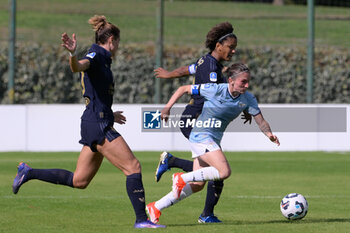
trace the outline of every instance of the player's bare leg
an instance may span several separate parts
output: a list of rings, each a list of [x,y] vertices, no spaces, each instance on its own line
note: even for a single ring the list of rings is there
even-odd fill
[[[87,187],[99,169],[101,164],[103,160],[103,156],[102,154],[98,152],[94,152],[87,146],[83,146],[79,157],[77,163],[76,169],[74,173],[73,180],[73,185],[75,188],[79,188],[83,189]]]

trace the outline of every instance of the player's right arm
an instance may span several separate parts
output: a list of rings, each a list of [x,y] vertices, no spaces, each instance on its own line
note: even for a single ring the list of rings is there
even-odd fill
[[[74,33],[70,39],[67,33],[63,33],[61,38],[62,42],[62,47],[64,47],[71,55],[69,61],[72,72],[79,72],[84,71],[89,68],[90,64],[90,61],[87,59],[78,60],[76,56],[76,50],[77,46],[76,37]]]
[[[168,117],[170,113],[170,110],[172,107],[177,101],[180,98],[186,93],[191,94],[193,93],[193,86],[196,86],[197,90],[199,85],[185,85],[178,88],[169,100],[165,107],[162,109],[161,114],[161,119],[164,119],[166,122],[168,119]]]
[[[166,79],[177,78],[190,75],[193,74],[195,74],[195,64],[192,64],[188,66],[183,66],[176,69],[172,71],[168,71],[161,67],[158,68],[154,70],[155,77],[158,78]]]

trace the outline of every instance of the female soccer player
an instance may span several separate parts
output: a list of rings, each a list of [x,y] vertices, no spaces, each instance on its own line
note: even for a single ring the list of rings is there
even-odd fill
[[[221,62],[231,60],[237,45],[237,38],[233,31],[234,30],[231,24],[227,22],[223,22],[213,27],[207,34],[205,45],[209,49],[209,53],[199,59],[196,63],[189,66],[181,67],[170,72],[160,67],[154,71],[157,78],[175,78],[191,74],[195,74],[194,84],[213,83],[226,83],[226,78],[222,75],[223,66]],[[198,219],[198,222],[203,223],[210,223],[221,222],[214,214],[214,207],[218,201],[224,185],[222,180],[217,181],[209,181],[207,189],[207,195],[204,209]],[[158,182],[163,174],[172,167],[177,167],[182,169],[186,172],[189,172],[193,170],[193,161],[178,158],[167,152],[163,152],[160,157],[160,161],[156,170],[156,181]],[[192,95],[192,99],[183,112],[181,120],[185,121],[195,119],[201,114],[203,106],[204,98],[200,96]],[[184,136],[188,139],[192,128],[190,124],[189,126],[180,128]]]
[[[147,208],[152,222],[157,223],[161,214],[161,210],[170,206],[198,191],[202,190],[206,181],[223,180],[228,178],[231,174],[231,170],[227,160],[221,149],[220,144],[224,132],[228,124],[240,115],[243,110],[247,110],[253,117],[260,129],[270,140],[278,145],[280,144],[278,139],[272,132],[268,123],[263,117],[258,105],[257,101],[253,94],[246,92],[249,85],[250,77],[249,69],[243,64],[235,64],[228,68],[228,83],[222,84],[209,84],[189,85],[180,87],[173,95],[161,113],[161,117],[166,120],[172,107],[179,98],[186,93],[197,96],[201,96],[205,99],[203,109],[201,114],[198,118],[194,128],[191,132],[189,139],[194,161],[193,171],[186,173],[177,173],[173,174],[173,182],[172,191],[159,200],[148,204]],[[203,123],[209,120],[215,123],[207,127],[203,127]],[[203,64],[198,64],[198,68],[202,65]]]
[[[132,152],[123,138],[113,127],[114,122],[124,124],[126,120],[124,116],[119,112],[113,112],[111,108],[112,104],[114,88],[114,82],[111,67],[112,58],[114,58],[118,49],[120,38],[120,30],[103,16],[96,15],[89,19],[95,33],[95,42],[83,59],[78,60],[76,56],[77,41],[74,33],[70,39],[66,33],[62,33],[62,45],[70,54],[69,62],[72,72],[80,72],[83,96],[85,97],[86,108],[81,118],[81,138],[80,142],[83,146],[78,159],[76,169],[74,173],[61,169],[33,169],[24,163],[20,163],[17,174],[13,183],[13,193],[17,193],[22,184],[33,179],[37,179],[56,184],[66,185],[74,188],[85,189],[89,184],[97,172],[101,164],[104,157],[125,174],[127,192],[134,209],[136,215],[135,228],[153,228],[166,227],[163,225],[157,225],[148,220],[145,210],[145,196],[141,173],[141,167],[139,162]]]

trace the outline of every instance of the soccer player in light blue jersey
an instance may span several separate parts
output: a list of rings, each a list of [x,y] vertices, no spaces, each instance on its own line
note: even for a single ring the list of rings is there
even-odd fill
[[[177,173],[173,174],[173,180],[172,191],[159,200],[151,203],[147,205],[147,210],[152,222],[157,223],[163,209],[175,204],[179,201],[193,194],[202,190],[206,181],[219,180],[227,179],[231,174],[231,170],[228,162],[220,146],[220,143],[227,126],[230,122],[239,116],[242,111],[247,110],[253,117],[262,132],[275,144],[280,145],[278,138],[272,132],[268,122],[264,118],[254,95],[246,91],[249,85],[250,77],[249,69],[243,64],[235,64],[228,68],[228,83],[218,84],[209,83],[205,84],[181,86],[173,95],[163,110],[161,115],[162,119],[167,120],[171,109],[178,99],[186,93],[194,95],[199,95],[205,98],[203,109],[194,126],[189,138],[192,154],[194,160],[193,171],[186,173]]]
[[[232,25],[228,22],[224,22],[214,26],[207,34],[206,38],[205,45],[209,52],[198,59],[195,63],[185,67],[181,67],[170,72],[160,67],[154,70],[156,78],[175,78],[191,74],[195,75],[193,82],[193,84],[197,84],[214,83],[218,84],[223,83],[227,83],[226,77],[223,73],[225,69],[222,64],[223,61],[230,61],[235,53],[238,40],[237,36],[233,32],[234,30]],[[207,194],[204,208],[198,219],[198,222],[203,223],[219,223],[222,221],[214,215],[214,208],[218,201],[222,192],[224,185],[222,180],[208,182],[207,189]],[[179,168],[186,172],[190,172],[193,171],[193,161],[179,158],[168,152],[164,151],[160,156],[159,162],[156,170],[155,177],[157,182],[160,180],[163,174],[172,168]],[[200,114],[201,114],[204,102],[204,97],[197,95],[192,95],[190,101],[186,106],[182,114],[181,121],[185,122],[189,122],[195,121]],[[188,139],[193,128],[191,124],[186,124],[179,127],[183,135]],[[250,118],[251,121],[251,115],[247,114]]]

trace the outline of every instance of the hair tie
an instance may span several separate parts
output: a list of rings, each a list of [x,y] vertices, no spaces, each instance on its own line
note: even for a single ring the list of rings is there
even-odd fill
[[[233,33],[229,33],[223,36],[218,39],[218,42],[220,42],[226,38],[230,36],[234,36],[234,34]]]

